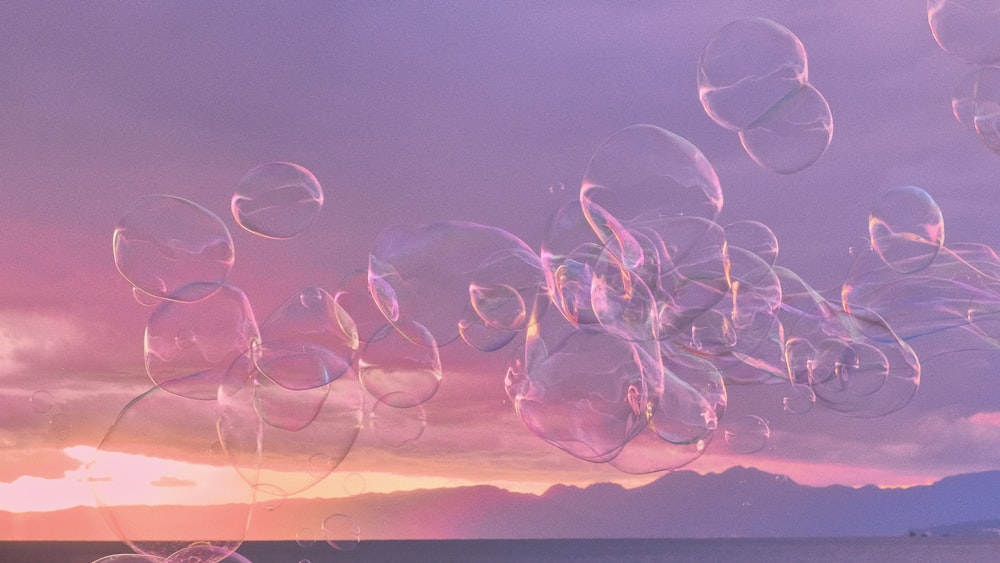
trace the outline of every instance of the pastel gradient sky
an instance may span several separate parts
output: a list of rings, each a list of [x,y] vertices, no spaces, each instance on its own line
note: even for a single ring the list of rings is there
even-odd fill
[[[143,366],[143,331],[152,309],[139,305],[112,260],[111,235],[124,211],[141,195],[166,193],[194,200],[222,218],[233,235],[237,259],[228,281],[243,289],[261,320],[302,287],[316,285],[334,292],[343,276],[367,265],[371,244],[385,226],[457,219],[501,227],[538,249],[550,214],[575,197],[592,153],[610,134],[635,123],[651,123],[679,134],[701,149],[718,173],[726,199],[719,223],[752,218],[771,227],[781,244],[778,263],[824,291],[841,285],[851,264],[850,248],[868,236],[868,211],[889,187],[915,184],[932,195],[944,214],[948,243],[973,242],[1000,248],[999,157],[951,116],[953,85],[973,68],[948,55],[933,41],[923,1],[804,3],[797,0],[710,2],[224,2],[15,2],[0,4],[0,99],[7,115],[0,133],[0,265],[0,510],[23,513],[94,505],[83,467],[125,404],[152,386]],[[928,483],[945,475],[1000,468],[1000,400],[995,351],[978,349],[920,358],[924,376],[914,401],[898,412],[877,418],[848,418],[817,408],[801,416],[782,412],[780,386],[731,386],[726,417],[754,414],[769,420],[772,434],[767,449],[751,455],[735,454],[718,439],[689,468],[704,474],[741,464],[788,475],[800,483],[901,486]],[[573,458],[530,433],[516,416],[502,386],[508,357],[472,355],[460,342],[442,350],[444,374],[439,393],[424,406],[427,425],[419,439],[397,447],[366,424],[340,468],[304,497],[343,497],[347,476],[362,475],[368,492],[486,483],[537,494],[553,484],[646,483],[658,475],[635,476]],[[778,175],[755,165],[733,133],[716,125],[700,106],[695,75],[699,53],[719,27],[753,15],[773,19],[798,34],[809,54],[810,81],[826,95],[836,123],[832,145],[815,164],[796,174]],[[239,229],[228,209],[239,178],[261,163],[291,161],[310,169],[323,185],[327,202],[312,228],[290,240],[268,240]],[[104,498],[109,504],[136,502],[140,488],[152,496],[142,503],[185,502],[157,491],[183,486],[164,460],[162,480]],[[153,431],[137,457],[119,462],[126,474],[153,457],[183,461],[185,448]],[[181,471],[208,487],[224,462]],[[52,536],[51,530],[24,529],[11,538]]]

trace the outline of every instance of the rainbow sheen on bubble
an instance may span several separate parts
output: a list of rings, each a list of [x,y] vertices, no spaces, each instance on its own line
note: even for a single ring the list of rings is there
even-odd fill
[[[261,165],[248,172],[241,180],[231,200],[230,207],[233,216],[239,225],[249,232],[271,239],[290,239],[302,233],[315,221],[324,204],[324,194],[319,182],[309,170],[297,164],[286,162],[274,162]]]

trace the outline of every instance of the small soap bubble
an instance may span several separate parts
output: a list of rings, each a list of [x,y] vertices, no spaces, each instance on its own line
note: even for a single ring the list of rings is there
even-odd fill
[[[344,477],[343,484],[344,492],[350,496],[355,496],[363,493],[366,489],[366,479],[362,474],[356,473],[349,473]]]
[[[29,397],[29,402],[33,411],[38,414],[46,414],[52,411],[55,405],[55,399],[49,391],[43,389],[35,392]]]
[[[421,437],[427,426],[426,411],[422,404],[407,408],[399,408],[392,406],[397,403],[407,404],[414,401],[405,397],[401,398],[393,397],[398,393],[393,393],[376,402],[369,415],[371,428],[379,442],[387,447],[399,448],[415,442]]]
[[[814,391],[808,385],[796,384],[792,384],[788,389],[782,401],[783,405],[784,411],[790,414],[803,414],[809,411],[816,402],[816,396]]]
[[[792,94],[779,101],[754,123],[739,132],[741,142],[748,155],[761,167],[779,174],[790,174],[803,170],[817,161],[827,149],[833,137],[833,120],[831,110],[824,96],[810,84],[805,84]]]
[[[731,451],[740,454],[751,454],[759,452],[767,447],[770,436],[770,428],[766,420],[758,416],[752,415],[743,415],[726,422],[724,433],[725,440]]]
[[[318,181],[310,171],[299,165],[286,162],[274,162],[259,166],[250,171],[240,182],[231,200],[232,213],[237,222],[248,231],[270,239],[289,239],[300,234],[314,222],[324,203],[323,191]]]
[[[872,248],[887,266],[900,273],[913,273],[927,268],[938,256],[944,244],[944,221],[942,213],[936,202],[926,191],[914,186],[902,186],[888,190],[870,212],[869,221],[870,240]]]
[[[318,540],[320,535],[318,531],[309,527],[302,527],[296,533],[296,543],[301,547],[308,547],[314,544]]]
[[[361,528],[355,520],[346,514],[331,514],[324,519],[322,525],[322,531],[327,544],[336,550],[341,551],[349,551],[355,549],[360,541],[361,537]]]

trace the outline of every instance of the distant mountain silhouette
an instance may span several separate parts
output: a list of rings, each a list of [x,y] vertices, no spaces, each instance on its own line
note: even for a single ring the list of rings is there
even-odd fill
[[[634,538],[900,536],[909,534],[954,535],[989,532],[1000,518],[1000,470],[949,477],[931,485],[897,489],[801,486],[788,478],[738,466],[719,474],[699,475],[688,470],[668,473],[648,485],[629,490],[613,484],[598,484],[587,487],[554,486],[541,496],[512,493],[488,485],[380,494],[364,494],[344,499],[320,500],[290,500],[274,510],[255,510],[250,537],[264,539],[293,539],[301,528],[319,529],[324,516],[336,513],[350,514],[361,527],[362,539],[555,538]],[[93,522],[93,509],[75,509],[54,513],[0,514],[0,530],[46,529],[67,532],[71,521],[85,516]],[[134,507],[136,518],[154,518],[163,513],[156,508]]]

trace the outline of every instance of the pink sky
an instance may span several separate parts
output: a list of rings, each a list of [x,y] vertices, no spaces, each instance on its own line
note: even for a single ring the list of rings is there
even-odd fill
[[[780,242],[779,262],[819,289],[837,288],[848,272],[851,247],[867,236],[868,211],[887,188],[918,185],[933,196],[944,213],[947,241],[1000,245],[995,179],[1000,159],[951,116],[952,87],[970,68],[935,45],[922,4],[809,6],[790,0],[700,3],[696,6],[444,2],[433,5],[331,3],[151,4],[10,4],[0,7],[4,68],[0,97],[10,116],[0,137],[7,163],[0,175],[0,429],[0,510],[20,513],[92,504],[81,457],[100,443],[123,406],[152,386],[143,366],[143,330],[153,309],[139,305],[113,263],[111,235],[123,212],[141,195],[164,193],[191,199],[218,215],[231,231],[237,259],[227,282],[242,288],[260,321],[303,287],[315,285],[332,292],[347,273],[367,266],[370,248],[382,228],[458,219],[504,228],[538,251],[549,215],[575,197],[588,161],[600,142],[629,124],[650,123],[671,130],[697,145],[717,170],[725,199],[720,224],[751,218],[769,225]],[[731,386],[725,421],[756,414],[771,423],[769,446],[757,454],[737,455],[718,436],[688,469],[710,473],[741,464],[788,475],[800,483],[899,486],[927,483],[946,475],[1000,468],[1000,396],[993,371],[997,352],[983,349],[921,358],[922,386],[906,408],[885,417],[851,418],[818,407],[800,416],[782,411],[780,386]],[[578,460],[535,437],[519,420],[502,386],[512,346],[494,355],[473,353],[458,342],[441,350],[444,374],[439,393],[422,407],[427,423],[418,439],[379,435],[368,416],[341,466],[311,494],[334,497],[346,474],[368,475],[369,491],[490,483],[516,491],[541,492],[551,484],[612,481],[635,486],[653,479]],[[712,123],[698,102],[695,68],[704,43],[725,23],[752,15],[776,20],[799,35],[809,54],[810,82],[827,96],[836,124],[833,142],[817,163],[794,175],[776,175],[750,161],[735,134]],[[229,212],[229,201],[242,175],[261,163],[291,161],[312,170],[325,190],[325,206],[314,224],[296,239],[271,241],[240,229]],[[170,479],[207,480],[217,456],[184,476],[149,473],[136,488],[172,503]],[[179,458],[192,455],[167,438],[136,444],[134,454]],[[192,420],[176,436],[211,447],[214,425],[199,427]],[[13,539],[45,537],[40,530],[15,528]],[[914,350],[933,349],[923,338],[913,342]],[[140,425],[129,432],[157,434]]]

